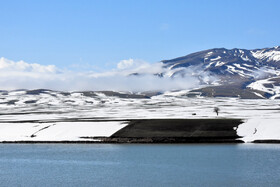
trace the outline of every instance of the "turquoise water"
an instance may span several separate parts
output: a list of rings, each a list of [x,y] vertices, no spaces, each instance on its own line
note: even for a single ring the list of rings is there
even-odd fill
[[[264,144],[266,145],[224,144],[190,144],[144,145],[140,144],[134,145],[86,144],[0,144],[0,186],[254,186],[279,186],[280,182],[280,145]]]

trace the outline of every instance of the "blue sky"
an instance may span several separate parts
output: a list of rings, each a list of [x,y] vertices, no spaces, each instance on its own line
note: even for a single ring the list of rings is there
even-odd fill
[[[38,63],[44,65],[52,64],[63,69],[83,69],[97,71],[104,71],[115,68],[120,61],[126,59],[140,59],[152,63],[165,59],[169,59],[185,55],[192,52],[217,47],[236,48],[246,48],[251,49],[255,48],[272,47],[280,44],[279,37],[280,32],[279,13],[280,1],[276,0],[187,0],[112,0],[87,0],[76,1],[64,0],[0,0],[1,13],[0,20],[1,25],[0,34],[0,56],[15,61],[23,60],[30,63]]]

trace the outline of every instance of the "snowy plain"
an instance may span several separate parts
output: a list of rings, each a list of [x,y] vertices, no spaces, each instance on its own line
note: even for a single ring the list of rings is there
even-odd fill
[[[82,93],[74,92],[69,95],[66,95],[59,92],[48,91],[36,95],[30,95],[23,91],[14,91],[10,92],[0,92],[0,141],[85,141],[84,137],[92,137],[109,136],[127,125],[127,120],[132,119],[178,119],[229,118],[234,118],[243,119],[244,123],[237,128],[237,133],[246,142],[251,142],[255,140],[262,140],[273,139],[280,140],[280,101],[267,99],[247,100],[236,98],[190,98],[183,96],[185,91],[175,92],[171,92],[149,98],[136,99],[107,96],[101,93],[97,93],[93,96],[86,96]],[[213,107],[220,107],[220,112],[218,117],[213,111]]]

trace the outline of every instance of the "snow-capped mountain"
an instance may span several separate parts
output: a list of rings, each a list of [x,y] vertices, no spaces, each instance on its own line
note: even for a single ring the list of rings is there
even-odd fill
[[[215,48],[194,53],[181,57],[169,60],[163,60],[162,62],[167,70],[160,75],[172,77],[180,76],[184,77],[187,70],[200,79],[202,85],[209,85],[201,89],[194,90],[202,95],[215,97],[220,96],[226,96],[246,98],[280,98],[279,90],[280,76],[280,47],[277,46],[272,48],[257,49],[251,50],[234,48],[236,49]]]
[[[280,48],[278,45],[277,47],[260,49],[251,50],[241,49],[233,49],[217,48],[198,52],[190,54],[186,56],[181,57],[169,60],[163,60],[165,67],[171,70],[181,70],[181,68],[200,66],[204,72],[208,72],[212,75],[223,75],[228,76],[237,75],[244,78],[257,77],[257,72],[261,72],[274,75],[280,75]],[[174,71],[173,74],[169,74],[172,76],[181,71]]]

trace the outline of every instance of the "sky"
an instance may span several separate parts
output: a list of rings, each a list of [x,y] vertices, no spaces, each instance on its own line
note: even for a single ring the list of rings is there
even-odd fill
[[[19,74],[33,77],[30,73],[61,73],[69,75],[69,71],[77,74],[82,72],[86,74],[90,72],[115,74],[117,70],[137,65],[141,67],[164,60],[186,55],[190,53],[206,49],[223,47],[228,48],[240,48],[251,49],[278,46],[280,42],[279,34],[280,30],[279,18],[278,14],[280,5],[280,0],[164,0],[52,0],[0,0],[1,13],[0,20],[1,25],[0,34],[0,59],[0,68],[2,76],[10,76],[9,79],[16,79]],[[10,84],[6,79],[2,79],[2,83]],[[0,84],[0,89],[6,88]],[[22,83],[22,87],[27,85]]]
[[[279,32],[280,34],[279,14],[280,0],[274,0],[194,0],[96,0],[81,0],[77,1],[65,0],[0,0],[1,13],[0,20],[1,25],[0,34],[0,56],[16,61],[22,60],[32,63],[38,63],[44,65],[55,65],[60,68],[75,69],[91,69],[95,71],[105,71],[116,67],[121,60],[130,59],[140,59],[151,63],[186,55],[193,52],[216,47],[253,49],[280,45]]]

